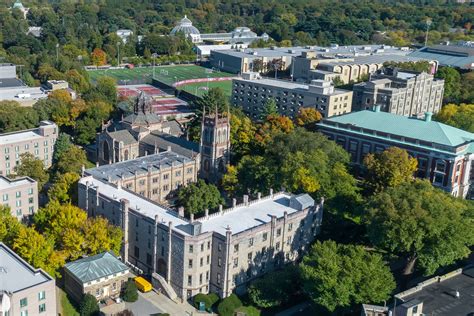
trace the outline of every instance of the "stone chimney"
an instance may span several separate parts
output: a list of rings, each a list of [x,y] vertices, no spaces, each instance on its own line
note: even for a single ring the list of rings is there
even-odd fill
[[[205,217],[208,218],[209,214],[209,209],[206,208],[205,211]]]
[[[194,221],[194,215],[192,212],[190,215],[190,222],[193,223]]]
[[[235,208],[237,204],[237,200],[238,199],[234,198],[232,200],[232,207]]]
[[[222,213],[223,211],[223,205],[221,204],[219,204],[219,213]]]
[[[260,200],[261,198],[261,192],[258,192],[257,195],[257,199]]]
[[[270,188],[269,194],[272,198],[274,193],[272,188]]]
[[[183,208],[182,206],[178,208],[178,212],[179,216],[184,217],[184,206]]]
[[[249,196],[247,195],[243,195],[243,202],[246,207],[249,203]]]

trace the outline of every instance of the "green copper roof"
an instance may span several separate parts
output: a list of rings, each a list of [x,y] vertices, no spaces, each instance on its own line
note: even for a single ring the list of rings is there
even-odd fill
[[[68,270],[75,276],[84,283],[90,282],[98,279],[125,271],[129,269],[126,265],[119,260],[110,252],[105,252],[100,254],[93,256],[77,260],[66,264],[65,267]]]
[[[434,121],[406,117],[384,112],[377,112],[369,110],[364,110],[326,119],[325,121],[335,122],[344,124],[348,124],[367,129],[415,139],[439,144],[452,147],[456,147],[469,142],[474,142],[474,134],[445,124]],[[471,150],[474,147],[471,143],[470,147]],[[319,125],[325,125],[324,122]]]

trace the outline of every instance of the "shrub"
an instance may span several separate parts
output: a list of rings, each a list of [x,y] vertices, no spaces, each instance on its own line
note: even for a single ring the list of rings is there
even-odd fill
[[[236,309],[242,306],[242,303],[236,294],[231,294],[230,296],[224,299],[219,303],[218,308],[218,314],[221,316],[233,316]]]
[[[124,291],[123,289],[122,299],[127,302],[134,302],[138,300],[138,291],[135,283],[133,279],[129,279],[125,284]]]
[[[96,299],[93,295],[89,294],[86,294],[83,299],[80,305],[80,315],[83,316],[93,316],[98,314],[99,312],[99,307]]]
[[[218,295],[214,293],[207,294],[198,293],[193,299],[193,303],[195,308],[199,310],[200,302],[204,302],[206,310],[210,310],[215,303],[219,301],[219,297]]]

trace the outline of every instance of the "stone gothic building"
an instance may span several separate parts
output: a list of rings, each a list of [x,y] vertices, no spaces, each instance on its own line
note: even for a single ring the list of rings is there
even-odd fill
[[[134,105],[134,112],[116,123],[111,123],[103,127],[103,131],[97,135],[97,161],[100,165],[120,162],[129,160],[148,155],[170,150],[176,153],[195,160],[200,161],[199,149],[199,145],[195,143],[179,137],[183,134],[180,125],[175,121],[165,121],[158,115],[152,112],[151,98],[142,92],[138,97]]]

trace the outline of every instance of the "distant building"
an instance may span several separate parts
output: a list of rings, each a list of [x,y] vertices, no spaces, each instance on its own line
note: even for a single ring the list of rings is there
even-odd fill
[[[201,34],[199,30],[194,26],[192,24],[191,20],[185,15],[183,19],[180,20],[170,33],[170,35],[175,35],[179,33],[183,33],[186,37],[194,43],[224,43],[235,44],[240,43],[245,44],[249,44],[254,41],[260,39],[267,41],[270,37],[265,33],[260,36],[253,32],[247,27],[239,27],[235,28],[232,32],[228,33],[215,33]]]
[[[123,263],[110,252],[106,252],[92,256],[84,258],[68,263],[64,266],[64,282],[66,292],[77,302],[81,302],[84,295],[89,294],[95,297],[98,301],[110,298],[115,298],[119,297],[124,284],[131,275],[128,266]]]
[[[23,15],[23,17],[25,20],[30,9],[26,7],[22,4],[20,0],[16,0],[12,7],[12,9],[15,9],[20,10]]]
[[[234,105],[240,107],[253,118],[260,119],[265,109],[266,102],[270,99],[274,99],[280,114],[293,118],[297,115],[301,107],[312,107],[316,109],[325,117],[329,117],[351,112],[352,96],[352,91],[344,90],[335,88],[331,82],[320,80],[314,80],[308,85],[288,81],[265,78],[261,78],[257,73],[244,73],[241,79],[233,79],[232,96],[231,100]]]
[[[57,315],[56,306],[56,291],[55,280],[49,275],[41,269],[36,269],[29,264],[4,244],[0,242],[0,314],[6,316],[22,316],[26,315],[30,316]]]
[[[457,44],[437,45],[423,47],[409,54],[410,57],[414,57],[427,59],[434,60],[438,61],[440,66],[447,66],[459,68],[465,70],[474,70],[474,42],[461,42]]]
[[[195,45],[197,55],[202,58],[206,58],[210,56],[212,51],[226,50],[233,49],[244,49],[248,47],[248,44],[242,43],[238,43],[240,44],[219,44],[211,45],[201,44]]]
[[[31,216],[38,210],[38,189],[36,181],[28,177],[22,177],[14,179],[10,179],[6,177],[0,176],[0,204],[2,204],[10,207],[11,215],[16,217],[20,220],[26,217]]]
[[[342,146],[350,154],[352,163],[358,166],[362,166],[364,157],[369,153],[381,152],[390,147],[398,147],[406,150],[410,155],[418,160],[418,169],[415,176],[422,178],[427,178],[435,186],[448,192],[456,197],[468,197],[474,177],[474,134],[431,120],[431,113],[427,113],[424,119],[416,119],[383,112],[377,107],[373,110],[365,110],[327,119],[317,124],[317,128],[330,139]]]
[[[29,153],[44,162],[45,169],[51,167],[54,150],[54,145],[58,136],[58,127],[55,123],[48,121],[42,121],[39,127],[34,129],[20,131],[0,134],[0,176],[5,175],[7,176],[14,173],[14,168],[20,164],[20,156],[24,153]]]
[[[424,72],[420,73],[416,72],[393,69],[385,69],[384,72],[378,73],[371,76],[368,82],[364,82],[354,85],[353,89],[354,93],[352,106],[354,110],[370,109],[375,105],[380,105],[382,111],[405,116],[415,116],[422,115],[426,112],[436,113],[440,111],[442,104],[444,89],[444,81]]]
[[[136,99],[134,106],[134,112],[124,118],[120,122],[112,123],[103,127],[103,131],[97,135],[97,161],[101,164],[114,163],[128,160],[143,156],[157,153],[171,149],[171,151],[195,160],[200,162],[199,149],[199,145],[182,138],[174,136],[169,133],[172,122],[165,121],[162,117],[152,112],[152,99],[142,91]]]
[[[471,315],[473,310],[474,282],[474,266],[466,266],[468,267],[458,269],[443,275],[430,278],[403,292],[394,295],[394,303],[386,307],[363,304],[361,316],[388,316],[392,315],[401,316],[444,315]]]
[[[32,27],[28,27],[27,35],[31,35],[37,38],[40,38],[42,34],[42,27],[34,26],[30,26]]]
[[[165,203],[177,189],[181,187],[197,181],[200,166],[199,161],[170,151],[166,151],[133,159],[106,165],[98,166],[100,167],[85,170],[84,174],[92,176],[97,179],[120,186],[156,202],[161,203]]]
[[[252,71],[258,71],[264,73],[272,69],[272,60],[280,60],[282,66],[281,70],[288,70],[294,80],[309,82],[314,79],[328,79],[328,78],[314,75],[314,71],[333,73],[339,73],[340,79],[345,83],[360,77],[360,73],[373,71],[374,66],[387,61],[416,61],[425,59],[405,56],[412,51],[406,47],[395,47],[384,45],[363,45],[341,46],[334,44],[329,47],[312,46],[298,47],[285,47],[251,48],[245,49],[239,48],[212,51],[209,59],[213,67],[233,73],[240,73]],[[339,62],[342,67],[343,69],[336,67]],[[327,64],[323,67],[320,63]],[[371,68],[366,71],[367,67]]]
[[[133,35],[133,31],[128,29],[120,29],[116,31],[117,36],[119,36],[123,43],[126,44],[131,36]]]
[[[35,103],[40,99],[47,98],[47,93],[40,87],[30,87],[24,84],[22,80],[18,79],[16,75],[16,66],[12,64],[0,64],[0,101],[8,100],[9,101],[15,101],[19,103],[24,106],[31,106]]]
[[[69,87],[69,83],[67,81],[63,80],[48,80],[45,85],[45,91],[48,93],[58,90],[66,90],[73,100],[77,99],[77,94],[74,90]]]
[[[364,54],[354,48],[355,52],[351,53],[338,52],[334,48],[331,53],[319,50],[310,51],[304,52],[299,56],[293,58],[293,78],[298,81],[302,80],[308,82],[314,79],[333,80],[338,77],[341,82],[347,84],[351,82],[357,82],[374,73],[378,70],[382,68],[384,63],[389,62],[414,62],[425,61],[425,59],[407,56],[408,51],[396,47],[386,46],[382,45],[379,49],[374,49],[370,46],[370,54]],[[433,66],[433,73],[437,68],[437,62],[429,61]]]
[[[122,228],[124,235],[122,257],[124,261],[147,274],[152,276],[154,286],[161,289],[171,297],[189,298],[199,293],[216,293],[222,297],[228,297],[233,291],[244,292],[251,281],[268,272],[300,258],[307,250],[319,232],[323,211],[322,203],[318,204],[307,194],[295,195],[270,192],[269,196],[263,197],[259,194],[256,200],[250,201],[248,196],[244,196],[242,205],[234,199],[232,208],[227,209],[219,208],[219,212],[210,215],[208,210],[203,210],[203,217],[186,219],[182,208],[177,211],[169,209],[121,187],[87,176],[79,180],[79,206],[87,211],[90,216],[104,216],[112,223]]]

